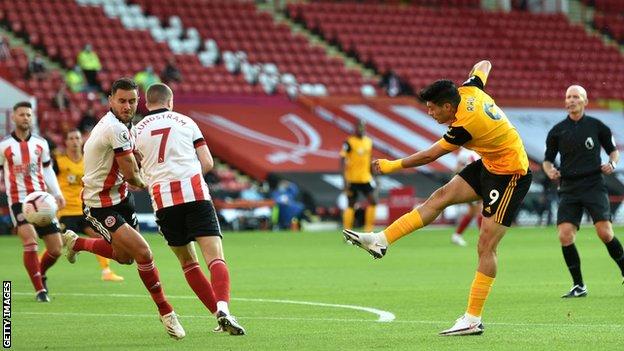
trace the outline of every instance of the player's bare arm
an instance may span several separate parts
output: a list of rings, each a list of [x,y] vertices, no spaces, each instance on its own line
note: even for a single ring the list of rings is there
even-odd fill
[[[146,185],[139,173],[139,168],[135,158],[132,153],[128,153],[128,154],[117,156],[116,160],[119,166],[119,169],[123,176],[125,181],[127,181],[131,185],[141,188],[145,188]]]
[[[44,180],[50,193],[54,196],[57,202],[59,209],[63,209],[65,207],[66,203],[59,186],[52,164],[47,164],[49,165],[43,167],[42,173],[43,173]]]
[[[609,161],[601,166],[601,170],[603,174],[607,175],[612,174],[615,170],[620,157],[619,153],[620,152],[616,149],[609,154]]]
[[[544,171],[548,177],[552,180],[556,180],[560,179],[561,175],[559,171],[557,170],[552,162],[548,161],[544,161],[542,165]]]
[[[417,152],[405,158],[391,161],[392,160],[382,159],[375,160],[372,162],[374,174],[385,174],[392,173],[405,168],[410,168],[425,165],[434,161],[440,157],[450,152],[450,150],[445,149],[438,144],[440,143],[433,143],[428,149]]]
[[[209,149],[207,145],[203,145],[196,148],[196,153],[201,165],[202,170],[203,174],[206,174],[212,170],[214,166],[214,161]]]

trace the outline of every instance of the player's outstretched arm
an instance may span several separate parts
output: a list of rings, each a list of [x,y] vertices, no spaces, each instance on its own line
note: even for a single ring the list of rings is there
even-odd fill
[[[372,167],[375,174],[385,174],[392,173],[405,168],[409,168],[421,166],[432,162],[436,160],[440,157],[450,152],[450,151],[443,148],[437,143],[433,143],[428,149],[417,152],[405,158],[391,161],[386,159],[382,159],[374,160]]]
[[[488,76],[492,67],[492,65],[490,61],[486,60],[482,60],[475,64],[470,72],[469,77],[471,77],[476,74],[474,73],[478,71],[479,71],[484,73],[486,77]]]
[[[145,182],[142,179],[139,172],[139,168],[133,153],[130,152],[122,155],[116,156],[116,160],[119,166],[119,169],[123,176],[126,181],[131,185],[141,188],[145,188],[146,186]]]

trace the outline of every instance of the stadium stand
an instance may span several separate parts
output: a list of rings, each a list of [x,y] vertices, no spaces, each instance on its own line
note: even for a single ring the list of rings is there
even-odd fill
[[[359,95],[362,84],[376,84],[362,77],[359,71],[344,68],[343,59],[328,57],[323,47],[310,45],[306,37],[300,34],[293,34],[286,24],[276,24],[269,13],[259,12],[253,2],[238,2],[222,0],[213,1],[185,0],[174,2],[163,0],[135,0],[149,13],[157,16],[164,22],[173,14],[179,16],[186,26],[197,28],[202,38],[209,38],[215,40],[222,51],[238,52],[242,51],[250,63],[263,65],[265,69],[272,64],[282,73],[291,73],[300,85],[309,84],[322,84],[330,95]]]
[[[615,47],[606,46],[599,38],[588,35],[582,26],[571,24],[563,14],[539,14],[516,11],[492,14],[469,6],[437,8],[417,5],[407,6],[368,3],[316,2],[288,4],[287,15],[322,35],[327,41],[335,43],[362,62],[382,73],[392,69],[409,82],[415,90],[440,77],[446,77],[461,82],[466,76],[465,67],[487,56],[497,69],[490,82],[489,89],[499,99],[537,100],[542,99],[561,99],[561,90],[571,83],[583,81],[594,98],[621,98],[624,85],[624,76],[618,73],[624,71],[624,59]],[[587,62],[601,62],[601,65],[588,65]]]
[[[414,97],[366,99],[361,95],[380,96],[376,81],[365,78],[359,70],[346,68],[342,58],[328,56],[325,49],[261,9],[253,1],[203,0],[166,1],[162,0],[28,0],[0,3],[0,25],[65,69],[71,69],[85,44],[91,43],[103,63],[99,76],[105,93],[113,80],[121,76],[132,76],[150,66],[159,74],[173,56],[184,79],[171,85],[179,98],[175,108],[190,115],[195,113],[215,155],[222,159],[214,171],[211,192],[219,198],[237,198],[250,184],[250,179],[231,168],[228,164],[260,181],[276,176],[302,184],[302,189],[314,194],[320,211],[335,217],[334,202],[340,188],[320,179],[329,172],[336,172],[339,146],[349,133],[347,126],[362,118],[368,122],[369,135],[374,138],[378,157],[400,158],[427,147],[444,133],[444,126],[434,125]],[[416,91],[436,78],[447,77],[461,83],[474,62],[487,57],[496,66],[487,87],[500,104],[514,101],[560,107],[562,91],[571,83],[582,83],[590,92],[591,99],[622,99],[624,88],[624,59],[617,49],[586,33],[582,26],[570,24],[564,14],[539,14],[516,11],[505,13],[482,11],[479,0],[413,0],[409,6],[400,1],[314,1],[289,3],[284,14],[356,59],[381,75],[392,69]],[[60,146],[63,132],[76,124],[87,109],[94,107],[99,118],[107,109],[103,94],[69,93],[70,108],[60,111],[51,101],[63,80],[63,71],[50,67],[47,80],[25,78],[30,49],[12,48],[10,57],[0,62],[0,75],[37,99],[37,113],[42,131]],[[583,0],[595,9],[594,26],[619,40],[624,40],[622,1]],[[393,179],[399,183],[415,185],[418,196],[424,196],[440,182],[432,176],[448,173],[455,166],[455,154],[450,154],[404,179]],[[529,135],[535,126],[522,110],[516,127]],[[527,143],[535,170],[541,157],[541,142]],[[294,87],[305,96],[293,101],[287,87]],[[275,93],[265,86],[263,79],[278,85]],[[238,136],[229,132],[245,132]]]
[[[80,6],[75,1],[60,2],[48,0],[38,1],[27,0],[14,3],[0,2],[0,10],[5,13],[9,27],[13,32],[25,38],[34,47],[43,50],[50,58],[58,60],[67,70],[75,64],[77,55],[86,43],[91,43],[95,51],[100,57],[103,67],[99,77],[105,92],[110,86],[110,82],[120,76],[132,76],[151,64],[156,72],[161,72],[166,63],[167,57],[174,55],[166,43],[157,43],[147,30],[126,29],[118,19],[108,18],[100,6]],[[262,93],[260,88],[246,83],[242,77],[230,74],[220,65],[209,67],[202,66],[196,54],[180,54],[174,56],[185,80],[175,90],[185,93]]]
[[[616,0],[583,0],[583,3],[588,6],[592,6],[595,10],[593,18],[593,26],[604,34],[609,35],[621,45],[624,45],[624,2]]]

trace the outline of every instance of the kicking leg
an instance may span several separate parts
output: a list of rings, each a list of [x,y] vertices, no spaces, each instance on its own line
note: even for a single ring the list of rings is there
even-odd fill
[[[480,198],[473,189],[464,179],[459,176],[455,176],[446,184],[437,190],[422,204],[415,209],[396,220],[382,232],[370,234],[359,233],[344,229],[343,234],[348,241],[366,250],[375,258],[380,258],[384,256],[388,245],[408,234],[427,225],[437,218],[442,211],[451,204],[462,203],[478,200]]]
[[[123,277],[116,274],[110,269],[110,259],[96,254],[96,258],[101,268],[101,279],[104,281],[112,281],[117,282],[125,280]],[[83,230],[85,234],[87,234],[90,238],[97,239],[101,239],[101,236],[92,228],[90,226],[86,225]],[[114,253],[111,252],[113,257]]]

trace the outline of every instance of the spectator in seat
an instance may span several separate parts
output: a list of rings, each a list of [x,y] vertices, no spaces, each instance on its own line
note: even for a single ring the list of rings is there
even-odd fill
[[[99,58],[96,52],[92,50],[91,44],[87,44],[82,51],[78,54],[77,61],[79,66],[82,70],[87,81],[87,83],[90,89],[94,89],[100,92],[101,87],[97,78],[97,74],[102,68]]]
[[[70,104],[70,99],[68,95],[67,89],[67,85],[63,82],[56,93],[53,98],[52,104],[56,107],[61,111],[63,111],[69,108]]]
[[[81,92],[85,90],[85,77],[79,65],[75,65],[73,69],[67,72],[65,76],[65,81],[69,88],[71,92],[76,93]]]
[[[404,94],[404,85],[399,77],[393,70],[389,70],[383,75],[381,80],[379,84],[386,92],[389,97],[395,97]]]
[[[295,184],[285,180],[281,180],[272,194],[272,199],[274,200],[279,213],[277,217],[277,225],[279,229],[289,229],[294,219],[300,219],[303,215],[304,205],[297,200],[299,193],[299,189]]]
[[[154,73],[153,67],[149,64],[144,71],[139,72],[135,75],[134,80],[139,86],[142,91],[146,91],[149,86],[156,83],[160,83],[161,81],[158,75]]]
[[[27,70],[27,79],[36,78],[34,79],[42,80],[46,78],[47,74],[47,69],[44,61],[40,54],[37,54],[29,60]]]
[[[173,57],[169,57],[166,65],[161,75],[164,83],[168,84],[172,82],[180,83],[182,80],[182,76],[180,71],[176,65],[175,58]]]
[[[8,42],[8,41],[5,36],[0,36],[0,61],[8,60],[11,56],[10,48]]]

